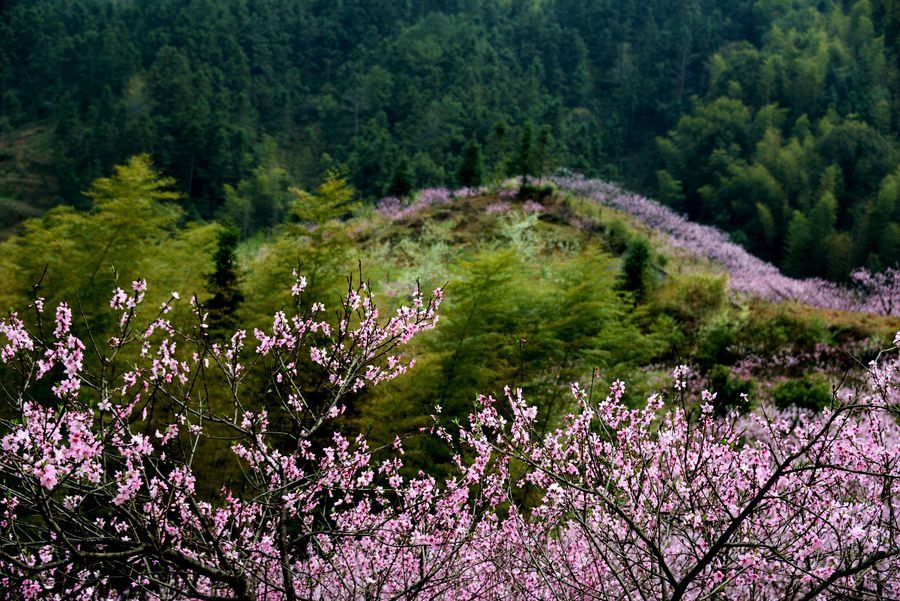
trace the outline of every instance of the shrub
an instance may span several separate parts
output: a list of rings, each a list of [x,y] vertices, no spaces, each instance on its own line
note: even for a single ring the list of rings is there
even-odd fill
[[[741,338],[741,332],[745,325],[745,321],[741,316],[729,311],[721,311],[706,320],[698,330],[696,334],[696,348],[694,358],[697,364],[704,368],[709,368],[716,364],[731,364],[737,357],[736,348],[738,342]]]
[[[699,326],[699,323],[718,313],[725,303],[727,282],[726,277],[705,273],[693,273],[670,277],[655,290],[650,304],[653,311],[665,313],[675,317],[678,322],[686,324],[690,328]]]
[[[733,377],[729,367],[717,364],[712,367],[708,373],[709,390],[716,391],[717,396],[714,405],[717,413],[723,415],[732,409],[746,414],[750,407],[749,400],[753,393],[754,389],[752,381]]]
[[[824,376],[817,374],[805,374],[799,379],[791,379],[778,384],[774,389],[772,394],[775,405],[783,410],[792,407],[804,409],[821,410],[829,406],[833,398],[833,391],[830,383]]]
[[[614,220],[610,222],[606,231],[606,241],[608,248],[611,253],[619,255],[625,252],[625,250],[631,238],[631,235],[626,226],[621,220]]]

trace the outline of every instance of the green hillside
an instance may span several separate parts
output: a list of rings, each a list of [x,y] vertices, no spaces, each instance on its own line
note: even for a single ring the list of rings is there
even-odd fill
[[[106,307],[113,288],[143,277],[150,285],[144,312],[153,311],[176,290],[186,299],[195,294],[208,315],[213,339],[228,339],[237,323],[248,329],[271,327],[272,312],[291,304],[292,269],[309,278],[304,304],[331,303],[346,289],[348,276],[369,280],[385,311],[406,301],[414,286],[430,289],[447,284],[439,327],[419,337],[413,348],[418,378],[400,378],[356,398],[342,419],[344,429],[366,432],[373,442],[387,444],[399,433],[410,436],[408,466],[440,470],[451,458],[434,437],[419,437],[438,404],[446,425],[467,416],[478,393],[502,394],[503,385],[521,386],[542,411],[546,428],[571,407],[568,391],[573,382],[603,390],[618,378],[629,381],[628,399],[639,401],[669,379],[670,365],[687,364],[693,368],[692,383],[718,390],[721,412],[774,398],[785,404],[826,402],[823,390],[889,343],[900,324],[897,318],[824,310],[797,304],[775,304],[729,290],[727,273],[718,265],[670,244],[669,238],[619,211],[551,185],[527,188],[495,186],[478,190],[427,189],[411,195],[410,202],[385,201],[376,208],[359,203],[347,181],[333,174],[316,191],[287,190],[286,223],[239,244],[237,229],[186,220],[182,197],[170,190],[177,183],[156,171],[145,155],[117,168],[113,177],[96,180],[85,193],[95,208],[85,213],[61,206],[25,223],[24,233],[0,243],[0,302],[9,307],[25,308],[36,294],[50,302],[76,298],[79,316],[74,328],[84,336],[104,341],[117,327]],[[166,317],[185,326],[195,318],[184,304]],[[265,380],[242,384],[257,391],[261,403],[267,398]],[[218,453],[207,454],[217,471],[225,468]]]

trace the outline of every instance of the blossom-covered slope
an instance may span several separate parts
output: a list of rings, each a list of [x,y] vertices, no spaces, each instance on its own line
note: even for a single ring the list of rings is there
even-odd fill
[[[627,192],[613,183],[577,176],[555,178],[554,182],[562,189],[578,194],[625,212],[645,224],[667,235],[675,246],[691,251],[720,265],[730,274],[730,288],[765,300],[782,301],[796,301],[822,308],[849,311],[860,311],[882,315],[897,315],[900,308],[896,300],[900,291],[900,273],[893,269],[876,275],[862,268],[853,273],[853,287],[843,286],[821,279],[797,279],[785,276],[776,267],[749,253],[741,246],[733,242],[727,234],[712,226],[695,223],[657,202],[639,195]]]

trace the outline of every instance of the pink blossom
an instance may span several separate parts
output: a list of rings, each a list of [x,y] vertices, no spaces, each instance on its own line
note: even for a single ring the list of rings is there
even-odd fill
[[[511,203],[504,201],[499,201],[488,205],[485,209],[485,213],[492,215],[496,214],[500,214],[508,212],[512,207]]]
[[[694,599],[892,597],[900,595],[900,498],[891,485],[900,477],[900,427],[896,419],[900,370],[896,348],[857,374],[858,385],[839,394],[827,411],[777,410],[763,403],[751,414],[718,417],[710,408],[718,392],[703,390],[694,398],[686,365],[672,370],[677,396],[660,390],[638,406],[626,403],[626,383],[616,380],[605,394],[574,384],[563,417],[544,416],[520,389],[505,387],[501,396],[481,395],[470,417],[449,430],[436,406],[431,431],[448,450],[450,468],[442,478],[406,474],[401,436],[380,450],[333,422],[347,410],[354,391],[400,376],[431,377],[414,371],[405,345],[436,324],[442,289],[429,298],[416,289],[409,304],[383,316],[368,286],[354,285],[344,295],[330,324],[312,314],[280,312],[250,339],[242,328],[225,342],[211,345],[203,332],[156,321],[121,327],[114,348],[128,352],[129,362],[117,371],[84,367],[81,343],[70,331],[63,308],[56,337],[32,338],[16,315],[1,323],[11,358],[5,368],[24,374],[10,398],[16,419],[0,421],[0,585],[11,598],[157,598],[164,589],[166,598],[354,599],[361,598],[485,599]],[[247,481],[217,494],[197,491],[199,452],[227,439]],[[246,392],[245,377],[265,383],[265,398]],[[66,391],[49,403],[45,387]]]
[[[729,286],[733,290],[767,300],[800,302],[822,308],[849,311],[861,311],[884,315],[900,315],[900,269],[889,269],[879,275],[861,269],[853,273],[853,287],[846,287],[817,278],[800,280],[785,276],[774,266],[752,255],[739,245],[734,243],[727,234],[711,226],[695,223],[654,201],[625,191],[612,183],[575,176],[554,178],[554,182],[562,189],[587,197],[598,203],[620,210],[665,235],[672,245],[710,260],[722,266],[729,275]]]

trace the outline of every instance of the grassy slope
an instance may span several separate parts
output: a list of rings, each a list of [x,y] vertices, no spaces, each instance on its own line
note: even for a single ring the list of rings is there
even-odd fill
[[[631,219],[627,214],[569,195],[559,194],[543,199],[544,213],[528,215],[519,201],[508,199],[513,208],[494,214],[488,208],[504,200],[494,192],[425,208],[401,220],[388,220],[373,211],[349,223],[358,250],[353,258],[361,261],[377,287],[400,301],[416,278],[429,287],[449,281],[448,302],[454,304],[454,287],[461,276],[460,266],[482,252],[512,249],[532,266],[527,278],[540,291],[558,284],[555,273],[570,261],[584,261],[588,253],[609,254],[607,269],[617,272],[627,237],[638,235],[649,239],[654,249],[654,289],[645,304],[635,307],[629,318],[648,336],[659,343],[659,352],[646,364],[629,363],[614,375],[629,378],[635,400],[649,391],[667,387],[671,366],[684,362],[697,367],[697,387],[725,386],[721,378],[722,365],[736,383],[752,377],[754,398],[768,397],[780,383],[814,372],[830,382],[837,382],[845,371],[871,358],[878,349],[888,347],[900,325],[900,319],[814,308],[797,303],[777,304],[722,291],[725,274],[717,265],[668,244],[665,236]],[[393,401],[381,419],[397,419],[411,427],[420,426],[422,407],[400,408]],[[439,360],[427,344],[417,348],[422,372],[433,375]],[[592,363],[585,358],[567,373],[589,385]],[[409,386],[383,387],[380,403],[410,395]],[[509,334],[504,344],[511,346],[514,342]],[[527,330],[516,335],[529,338]],[[371,428],[372,418],[362,420]]]

